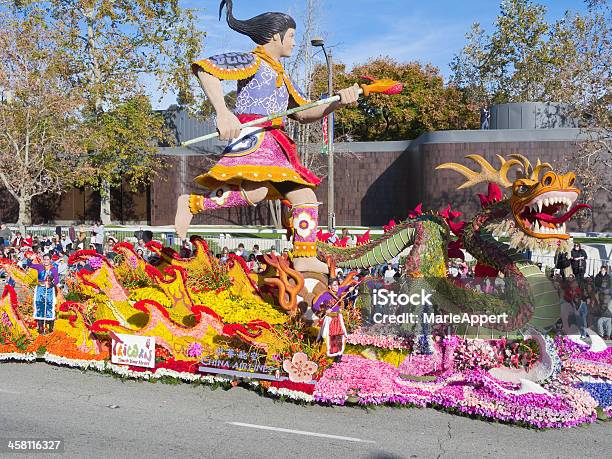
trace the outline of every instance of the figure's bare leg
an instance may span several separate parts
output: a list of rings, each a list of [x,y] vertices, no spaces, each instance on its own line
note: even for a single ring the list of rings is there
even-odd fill
[[[317,254],[316,245],[317,241],[316,236],[318,225],[318,203],[314,190],[304,187],[289,192],[285,195],[292,205],[292,217],[294,232],[294,247],[293,252],[294,256],[293,261],[295,269],[301,272],[314,272],[328,274],[329,270],[327,264],[317,259],[316,254]]]
[[[203,195],[180,195],[177,202],[177,210],[175,218],[175,230],[179,238],[184,239],[186,235],[193,217],[196,213],[224,208],[239,207],[254,205],[266,198],[269,186],[268,182],[259,183],[251,182],[244,182],[240,187],[236,186],[224,186]]]
[[[189,202],[190,195],[184,194],[180,195],[177,201],[177,209],[175,217],[175,230],[177,234],[180,239],[185,239],[188,230],[193,216],[190,209]]]

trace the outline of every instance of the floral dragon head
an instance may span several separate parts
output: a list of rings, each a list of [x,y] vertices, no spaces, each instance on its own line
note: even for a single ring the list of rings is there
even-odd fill
[[[435,169],[450,169],[460,173],[467,179],[458,189],[468,188],[481,183],[493,183],[510,191],[509,208],[512,219],[505,219],[491,228],[496,233],[510,233],[511,245],[522,248],[527,248],[559,245],[570,238],[566,230],[566,223],[579,209],[590,206],[583,204],[574,205],[581,191],[575,185],[576,178],[574,173],[557,174],[549,163],[541,163],[539,159],[534,167],[525,156],[518,154],[511,154],[508,160],[497,154],[501,164],[498,170],[480,155],[469,155],[465,157],[479,164],[481,170],[477,172],[457,163],[443,163]],[[508,178],[508,172],[516,166],[517,177],[513,182]]]

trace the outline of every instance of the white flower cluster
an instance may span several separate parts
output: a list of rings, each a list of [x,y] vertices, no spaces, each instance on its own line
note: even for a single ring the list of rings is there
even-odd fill
[[[35,361],[37,357],[36,354],[32,353],[25,354],[21,353],[7,353],[3,354],[0,354],[0,361],[9,361],[13,360],[20,361]]]
[[[28,354],[16,353],[8,353],[4,354],[0,354],[0,361],[8,361],[12,360],[33,362],[40,358],[49,363],[74,368],[79,368],[85,370],[93,370],[101,372],[108,370],[122,377],[144,379],[148,380],[169,377],[176,378],[188,382],[201,382],[209,384],[222,383],[227,383],[233,381],[230,377],[196,374],[185,372],[181,372],[165,368],[159,368],[155,372],[147,371],[135,371],[131,370],[126,366],[113,364],[107,361],[101,360],[90,360],[72,359],[47,353],[40,357],[33,353]],[[311,403],[315,401],[313,395],[285,388],[269,387],[266,392],[276,397],[283,397],[297,401]],[[251,387],[256,388],[261,385],[259,381],[251,380],[247,382]]]
[[[293,400],[306,402],[307,403],[311,403],[315,401],[314,396],[303,392],[292,390],[285,388],[268,387],[267,392],[275,396],[280,397],[285,397]]]
[[[94,360],[90,360],[72,359],[63,357],[48,353],[45,353],[43,357],[45,361],[51,363],[59,365],[82,369],[86,370],[91,369],[99,371],[103,371],[105,369],[106,365],[104,361]]]

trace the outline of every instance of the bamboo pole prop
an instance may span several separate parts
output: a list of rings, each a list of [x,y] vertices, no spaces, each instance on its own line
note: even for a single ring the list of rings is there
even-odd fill
[[[341,100],[340,95],[336,95],[307,104],[287,110],[283,112],[274,114],[248,122],[241,125],[241,129],[243,128],[256,126],[269,121],[291,115],[315,107],[332,103]],[[360,95],[368,96],[373,93],[377,93],[391,95],[400,93],[403,89],[403,85],[396,81],[384,79],[378,80],[368,77],[363,77],[373,82],[370,84],[362,84],[359,90]],[[181,146],[189,146],[203,141],[212,139],[219,136],[219,132],[214,132],[209,134],[191,139],[181,143]]]

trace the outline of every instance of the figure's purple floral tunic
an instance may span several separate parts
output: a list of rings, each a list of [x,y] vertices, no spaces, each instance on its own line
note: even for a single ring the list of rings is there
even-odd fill
[[[321,180],[301,165],[293,142],[284,132],[282,118],[256,127],[242,129],[241,138],[230,140],[220,161],[206,173],[197,177],[195,181],[206,188],[214,189],[226,184],[239,185],[243,181],[279,183],[289,182],[309,187],[315,187]],[[287,110],[289,103],[303,105],[309,102],[285,73],[281,65],[266,54],[261,46],[251,53],[227,53],[193,63],[194,73],[201,69],[221,79],[238,79],[236,106],[234,111],[242,123]],[[270,199],[278,199],[281,194],[272,187],[266,198]]]

